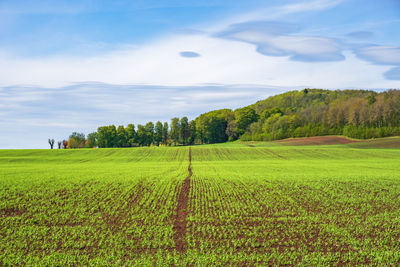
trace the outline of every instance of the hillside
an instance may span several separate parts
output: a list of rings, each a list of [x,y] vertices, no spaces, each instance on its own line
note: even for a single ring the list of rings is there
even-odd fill
[[[314,89],[306,89],[302,91],[294,91],[268,98],[248,107],[256,111],[258,119],[251,124],[240,138],[244,140],[274,140],[292,137],[302,137],[332,135],[343,135],[354,138],[365,139],[396,135],[400,135],[400,90],[390,90],[379,94],[371,91],[355,90],[334,91]]]
[[[221,123],[226,124],[225,137],[219,139],[234,140],[239,139],[245,141],[268,141],[288,138],[333,135],[344,135],[348,137],[363,139],[400,135],[400,90],[390,90],[380,93],[364,90],[339,90],[305,89],[301,91],[292,91],[267,98],[249,106],[232,111],[226,110],[217,110],[203,114],[196,118],[196,122],[206,121],[207,117],[209,122],[212,118],[222,121]],[[206,132],[203,127],[198,127],[199,132]]]
[[[400,135],[400,90],[389,90],[379,93],[366,90],[337,90],[305,89],[300,91],[292,91],[270,97],[248,106],[234,110],[228,109],[215,110],[202,114],[190,122],[187,117],[171,118],[171,123],[165,122],[149,122],[144,125],[138,125],[130,124],[126,127],[112,125],[99,127],[97,131],[88,135],[87,141],[84,134],[73,133],[68,141],[64,141],[64,147],[76,148],[81,147],[122,147],[160,145],[186,145],[210,143],[218,143],[237,140],[248,141],[269,141],[290,138],[335,135],[342,135],[353,138],[366,139]]]

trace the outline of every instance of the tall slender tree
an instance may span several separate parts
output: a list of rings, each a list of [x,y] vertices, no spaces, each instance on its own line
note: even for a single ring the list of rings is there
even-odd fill
[[[137,143],[136,136],[137,138],[134,124],[128,124],[127,128],[126,126],[127,142],[128,146],[133,146]]]
[[[117,129],[117,146],[120,147],[124,147],[128,146],[127,143],[127,134],[125,129],[124,126],[120,125]]]
[[[147,145],[146,144],[146,131],[145,126],[141,125],[140,123],[137,127],[137,139],[136,139],[138,144],[141,146]]]
[[[188,129],[189,127],[189,132],[188,143],[189,145],[193,145],[195,142],[197,134],[196,129],[196,124],[194,120],[190,121],[189,125]]]
[[[145,126],[145,145],[148,146],[149,146],[154,143],[154,123],[152,122],[148,122]]]
[[[154,137],[154,141],[157,146],[161,145],[160,144],[163,140],[163,124],[159,121],[157,121],[155,127]]]
[[[189,126],[188,119],[185,115],[185,117],[182,117],[180,121],[180,126],[179,124],[180,129],[179,134],[181,142],[184,145],[186,145],[188,140],[189,134]]]
[[[167,122],[164,122],[163,126],[162,137],[162,141],[164,145],[166,145],[168,140],[168,136],[169,126]]]
[[[180,123],[179,118],[175,117],[171,119],[171,124],[170,135],[171,139],[175,146],[179,143],[180,130]]]

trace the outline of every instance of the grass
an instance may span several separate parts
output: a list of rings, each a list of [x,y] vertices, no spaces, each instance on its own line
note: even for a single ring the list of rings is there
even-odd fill
[[[400,150],[394,148],[398,138],[370,141],[368,146],[363,143],[319,146],[287,146],[269,142],[233,143],[192,147],[190,187],[186,212],[180,210],[180,191],[188,175],[189,147],[75,150],[0,150],[0,265],[69,265],[73,264],[92,265],[188,265],[272,265],[292,264],[308,266],[345,264],[398,265],[400,261]],[[176,248],[177,225],[186,228],[181,239],[186,241],[184,252]],[[185,214],[185,224],[177,223],[177,214]]]

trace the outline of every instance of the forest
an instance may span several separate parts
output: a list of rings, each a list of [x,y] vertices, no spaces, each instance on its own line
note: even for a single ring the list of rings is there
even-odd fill
[[[400,90],[393,89],[378,93],[374,91],[364,90],[334,90],[312,89],[306,89],[298,91],[292,91],[270,97],[245,107],[234,110],[228,109],[215,110],[202,114],[190,121],[186,116],[181,118],[172,118],[170,122],[149,122],[144,125],[139,125],[130,124],[125,127],[112,125],[98,127],[97,131],[87,135],[75,132],[70,135],[68,140],[58,141],[58,148],[111,147],[118,147],[186,145],[216,143],[239,140],[248,141],[270,141],[288,138],[333,135],[343,135],[351,138],[366,139],[400,135]],[[49,139],[49,144],[53,149],[54,139]]]

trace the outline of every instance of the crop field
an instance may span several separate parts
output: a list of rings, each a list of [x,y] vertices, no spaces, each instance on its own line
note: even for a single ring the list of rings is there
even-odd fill
[[[341,143],[334,145],[293,145],[270,142],[232,143],[186,147],[162,147],[115,149],[51,150],[0,150],[0,265],[119,265],[178,266],[235,265],[244,266],[267,265],[359,265],[400,264],[400,149],[396,148],[399,138],[394,138],[365,143]]]

